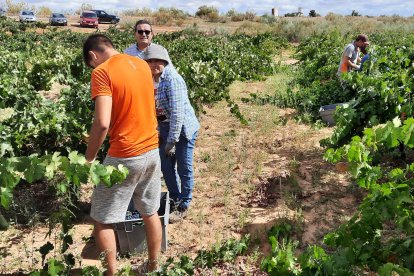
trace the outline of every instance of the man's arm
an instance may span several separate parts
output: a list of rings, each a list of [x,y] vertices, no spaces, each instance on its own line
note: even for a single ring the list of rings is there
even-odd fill
[[[167,139],[167,143],[171,143],[174,144],[179,141],[180,134],[184,123],[184,107],[185,95],[187,94],[187,90],[186,85],[184,81],[181,77],[178,76],[171,79],[167,91],[170,108],[170,124],[169,133]]]
[[[344,57],[346,65],[349,67],[356,69],[359,69],[359,66],[351,61],[352,56],[355,50],[354,46],[349,46],[345,49],[344,53],[343,57]]]
[[[105,139],[110,126],[112,105],[112,97],[108,96],[97,96],[95,99],[95,107],[94,120],[90,131],[88,144],[87,149],[85,155],[87,161],[91,162],[95,159],[98,152],[101,146]]]
[[[346,63],[349,67],[351,67],[355,69],[359,69],[359,65],[356,65],[358,64],[352,62],[351,59],[352,58],[346,57],[347,58]]]

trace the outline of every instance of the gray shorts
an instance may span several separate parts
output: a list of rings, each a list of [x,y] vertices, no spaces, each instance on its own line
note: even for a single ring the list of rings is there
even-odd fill
[[[95,220],[101,223],[106,224],[116,223],[125,221],[125,217],[131,198],[134,200],[135,206],[141,215],[148,216],[155,214],[158,210],[160,205],[161,183],[161,176],[159,152],[157,148],[138,156],[129,158],[116,158],[107,156],[102,164],[116,167],[121,164],[128,168],[129,173],[124,182],[115,185],[109,188],[103,184],[99,184],[93,191],[91,203],[91,217]]]

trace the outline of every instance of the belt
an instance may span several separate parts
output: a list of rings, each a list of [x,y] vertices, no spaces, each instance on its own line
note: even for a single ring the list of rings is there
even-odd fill
[[[161,116],[157,116],[157,121],[159,122],[163,122],[168,120],[167,116],[165,115],[159,115]]]

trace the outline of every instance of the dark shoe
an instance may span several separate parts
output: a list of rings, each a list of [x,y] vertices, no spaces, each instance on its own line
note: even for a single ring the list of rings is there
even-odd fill
[[[179,222],[185,218],[187,217],[188,213],[188,209],[186,208],[178,207],[175,211],[170,214],[169,218],[169,222],[171,223],[175,223]]]
[[[180,202],[179,200],[170,199],[170,211],[169,209],[170,214],[177,210],[179,208]]]
[[[151,273],[148,268],[149,262],[148,260],[141,264],[141,265],[136,267],[132,267],[132,271],[138,275],[147,275]],[[155,271],[151,271],[154,273],[160,272],[160,270],[158,267]]]

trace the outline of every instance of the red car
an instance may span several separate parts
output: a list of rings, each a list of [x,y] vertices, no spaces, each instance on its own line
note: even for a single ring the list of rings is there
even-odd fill
[[[92,11],[83,11],[80,17],[80,26],[83,27],[91,27],[98,28],[98,18],[96,13]]]

